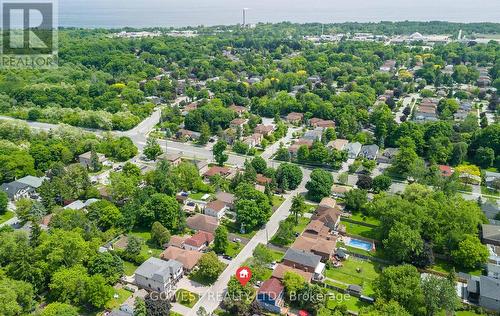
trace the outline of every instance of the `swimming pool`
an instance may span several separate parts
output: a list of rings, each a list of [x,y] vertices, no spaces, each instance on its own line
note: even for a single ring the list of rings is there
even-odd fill
[[[371,251],[372,249],[372,243],[356,239],[351,238],[348,243],[347,245],[351,247],[352,247],[365,250],[367,251]]]

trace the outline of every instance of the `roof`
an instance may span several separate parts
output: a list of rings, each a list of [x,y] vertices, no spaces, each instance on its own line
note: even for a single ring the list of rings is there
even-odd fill
[[[247,119],[237,118],[235,119],[234,119],[229,123],[232,125],[243,125],[247,123]]]
[[[353,284],[349,284],[347,289],[350,291],[356,292],[357,293],[361,293],[362,289],[363,288],[359,285]]]
[[[28,175],[29,176],[26,176],[17,180],[17,182],[23,183],[28,185],[34,188],[39,188],[42,184],[47,178],[45,177],[39,178],[41,177],[36,177]]]
[[[303,265],[303,266],[315,268],[320,262],[321,261],[321,257],[317,255],[300,250],[291,248],[289,248],[285,254],[284,259],[289,261]]]
[[[313,236],[309,234],[305,234],[298,237],[292,245],[291,248],[307,252],[312,252],[322,254],[329,256],[333,254],[336,248],[336,238],[328,239],[321,237],[310,237]]]
[[[443,165],[438,165],[438,167],[441,172],[442,176],[444,176],[448,177],[452,175],[453,174],[453,170],[451,166]]]
[[[167,246],[171,248],[172,247],[182,248],[185,241],[185,240],[189,238],[189,236],[185,236],[173,235],[167,244]]]
[[[351,153],[353,153],[357,154],[361,150],[362,144],[358,142],[353,142],[355,143],[349,143],[346,145],[346,149]]]
[[[206,244],[207,244],[211,243],[214,239],[214,235],[212,233],[204,231],[199,231],[189,238],[185,240],[184,244],[186,244],[195,247],[200,247]]]
[[[79,158],[87,159],[90,160],[91,158],[91,151],[89,151],[84,153],[80,155],[79,154]],[[104,154],[97,153],[98,158],[100,159],[104,158]]]
[[[255,127],[254,132],[257,133],[264,134],[272,132],[274,129],[275,128],[271,125],[268,125],[260,124]]]
[[[203,253],[196,251],[183,249],[175,247],[169,247],[159,255],[163,260],[175,260],[181,262],[184,268],[188,270],[192,270],[196,265],[201,258]]]
[[[275,278],[271,278],[271,279],[266,280],[261,286],[258,291],[258,294],[265,294],[270,297],[274,299],[278,298],[284,290],[284,286],[282,285],[281,281]]]
[[[363,155],[370,155],[374,156],[378,153],[379,149],[379,146],[375,144],[370,144],[372,145],[366,145],[362,146],[361,151]]]
[[[260,184],[268,184],[272,182],[272,179],[265,176],[261,174],[257,174],[256,178],[256,182]]]
[[[316,220],[321,222],[325,224],[336,224],[341,214],[341,212],[336,208],[318,206],[315,211],[315,212],[311,218],[312,220]]]
[[[79,210],[83,209],[96,202],[100,200],[97,199],[89,199],[85,201],[79,200],[77,200],[66,206],[63,208],[66,209]]]
[[[15,194],[21,190],[28,188],[31,188],[31,186],[27,184],[18,182],[19,181],[12,181],[14,182],[6,183],[2,184],[0,187],[9,197],[13,197]]]
[[[172,153],[164,153],[158,158],[165,160],[170,161],[168,162],[173,162],[177,160],[181,159],[182,156],[180,154]]]
[[[319,204],[321,206],[331,207],[332,208],[336,206],[336,200],[330,197],[324,197]]]
[[[216,201],[209,202],[206,206],[205,208],[208,209],[210,209],[214,211],[219,212],[223,210],[226,206],[226,203],[220,200],[214,200]]]
[[[337,139],[328,143],[328,147],[331,147],[337,150],[344,150],[346,146],[349,142],[348,140],[344,139]]]
[[[495,225],[483,224],[482,225],[482,235],[483,239],[493,240],[496,241],[500,242],[500,226]]]
[[[202,214],[197,214],[193,216],[186,219],[186,223],[189,228],[195,230],[199,230],[206,231],[212,233],[214,233],[218,225],[217,219],[214,217]]]
[[[170,260],[166,261],[153,257],[151,257],[148,259],[136,269],[135,274],[138,275],[161,282],[165,282],[169,280],[171,275],[176,273],[182,268],[182,264],[178,261],[174,260]]]
[[[500,300],[500,279],[497,279],[486,276],[480,276],[480,293],[481,297],[484,297],[492,299],[498,301]]]
[[[234,194],[226,192],[218,192],[216,195],[217,200],[219,200],[227,204],[233,204],[235,199],[235,198]]]
[[[230,170],[229,168],[225,167],[215,166],[213,166],[203,175],[209,177],[217,175],[222,175],[229,174]]]
[[[288,114],[287,117],[288,120],[295,120],[302,119],[304,115],[303,113],[293,112],[292,112]]]
[[[272,277],[282,280],[284,277],[285,272],[292,272],[302,276],[305,280],[306,282],[310,282],[312,278],[312,273],[301,270],[291,267],[285,265],[280,263],[275,268],[272,274]]]

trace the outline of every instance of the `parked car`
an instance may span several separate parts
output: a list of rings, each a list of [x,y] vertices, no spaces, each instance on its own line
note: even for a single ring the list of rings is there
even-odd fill
[[[234,237],[233,242],[240,243],[241,243],[242,240],[239,238],[235,238]]]
[[[222,257],[227,260],[229,260],[229,261],[233,259],[231,256],[227,255],[223,255]]]

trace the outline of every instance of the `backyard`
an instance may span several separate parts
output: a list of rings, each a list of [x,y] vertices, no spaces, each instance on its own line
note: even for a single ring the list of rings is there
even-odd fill
[[[362,293],[367,296],[370,296],[374,294],[372,283],[378,276],[382,268],[381,264],[370,261],[361,260],[356,258],[351,257],[347,260],[342,262],[343,266],[339,268],[330,268],[325,271],[325,276],[330,279],[346,284],[354,284],[362,286]],[[332,284],[337,286],[337,284]]]
[[[106,302],[105,308],[108,309],[112,310],[116,308],[119,308],[132,294],[132,292],[122,288],[118,288],[120,289],[114,289],[114,294],[115,294],[119,297],[111,299],[107,304]]]
[[[330,310],[326,313],[319,313],[318,316],[327,316],[331,315],[331,311],[335,309],[338,305],[339,306],[345,305],[349,311],[358,312],[361,308],[369,306],[371,304],[360,301],[357,297],[347,294],[340,293],[332,290],[328,290],[328,294],[327,298],[326,307]]]
[[[350,235],[360,236],[363,237],[375,240],[379,240],[379,234],[375,228],[349,222],[343,220],[342,219],[340,223],[346,227],[346,232]]]

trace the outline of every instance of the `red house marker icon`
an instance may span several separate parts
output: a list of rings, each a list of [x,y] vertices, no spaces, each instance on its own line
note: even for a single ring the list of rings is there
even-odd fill
[[[246,267],[240,267],[236,272],[236,277],[242,286],[244,286],[250,281],[252,274],[250,268]]]

